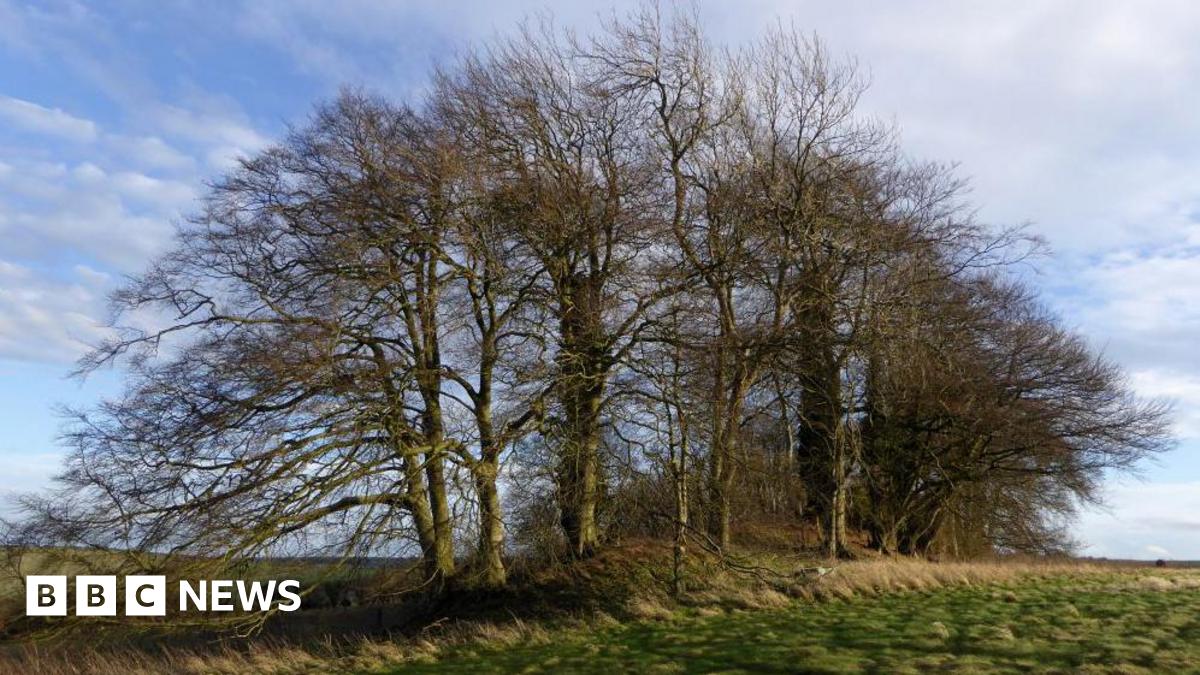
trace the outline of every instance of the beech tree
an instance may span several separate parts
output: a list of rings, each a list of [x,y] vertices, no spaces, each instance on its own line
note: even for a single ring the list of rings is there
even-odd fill
[[[437,310],[442,282],[440,236],[446,229],[437,152],[426,143],[424,122],[411,111],[350,94],[318,110],[309,125],[291,133],[283,143],[251,159],[213,186],[201,215],[181,231],[176,248],[113,297],[118,317],[151,312],[155,329],[124,328],[121,337],[96,349],[81,365],[84,373],[120,359],[131,368],[125,395],[77,416],[66,437],[76,451],[63,478],[66,497],[33,504],[48,520],[72,525],[65,534],[75,543],[211,554],[224,558],[261,554],[293,533],[322,531],[321,544],[347,554],[393,546],[410,522],[430,579],[449,577],[455,570],[449,495],[444,472],[447,444],[442,409]]]
[[[554,326],[542,338],[553,369],[548,376],[556,405],[550,429],[556,438],[556,487],[564,532],[576,556],[593,552],[601,537],[595,515],[602,490],[600,455],[603,412],[608,382],[642,332],[654,322],[650,312],[666,293],[655,259],[661,228],[652,215],[656,210],[653,167],[648,162],[631,100],[597,83],[593,65],[570,42],[549,31],[537,33],[527,28],[520,37],[497,45],[487,56],[468,59],[459,73],[440,78],[441,94],[472,133],[472,162],[495,180],[497,206],[504,211],[509,234],[523,243],[546,274],[536,296]]]
[[[972,554],[991,546],[1040,552],[1065,548],[1060,519],[1080,500],[1092,500],[1104,470],[1129,470],[1138,459],[1163,447],[1165,409],[1161,403],[1139,401],[1122,388],[1120,370],[1092,351],[1081,338],[1063,330],[1023,285],[986,276],[966,289],[941,285],[927,290],[940,306],[908,327],[908,338],[896,335],[876,358],[864,461],[872,508],[869,529],[881,550],[910,553],[936,545]]]

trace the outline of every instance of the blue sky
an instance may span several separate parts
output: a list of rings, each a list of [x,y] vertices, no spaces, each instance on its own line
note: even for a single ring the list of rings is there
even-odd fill
[[[1029,223],[1055,250],[1033,277],[1053,309],[1127,369],[1138,392],[1175,400],[1180,449],[1145,467],[1143,480],[1117,479],[1108,484],[1109,508],[1087,512],[1075,529],[1096,556],[1200,558],[1200,180],[1200,5],[1185,1],[1115,2],[1095,1],[966,3],[950,0],[887,2],[755,0],[699,3],[715,40],[737,44],[778,19],[818,33],[834,51],[855,56],[874,81],[863,109],[899,124],[908,150],[919,157],[959,163],[982,219],[998,224]],[[262,148],[343,84],[358,85],[396,97],[419,97],[431,65],[548,7],[536,2],[179,1],[0,2],[0,494],[45,486],[57,463],[55,404],[85,404],[118,386],[118,376],[106,372],[82,384],[64,377],[85,345],[103,336],[104,294],[169,243],[174,222],[189,211],[205,182],[239,156]],[[553,7],[559,24],[587,27],[612,4],[576,2]]]

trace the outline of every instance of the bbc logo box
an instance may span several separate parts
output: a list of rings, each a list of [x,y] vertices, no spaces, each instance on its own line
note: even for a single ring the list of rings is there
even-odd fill
[[[115,575],[81,575],[74,577],[73,586],[69,577],[61,575],[28,575],[26,579],[26,615],[31,616],[67,616],[73,608],[74,616],[165,616],[167,608],[167,581],[165,576],[151,575],[125,575],[123,585]],[[195,611],[233,611],[239,608],[245,612],[277,610],[284,612],[297,611],[301,605],[300,582],[294,579],[257,581],[221,579],[223,580],[178,581],[178,608],[180,612]]]
[[[102,575],[79,575],[74,578],[74,615],[79,616],[116,616],[118,612],[118,582],[116,576]],[[66,616],[71,595],[67,576],[57,575],[28,575],[26,579],[26,616]],[[123,614],[127,616],[166,616],[167,593],[166,576],[150,575],[131,575],[125,576]]]

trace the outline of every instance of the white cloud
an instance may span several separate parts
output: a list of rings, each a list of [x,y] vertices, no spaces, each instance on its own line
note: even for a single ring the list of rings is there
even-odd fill
[[[180,181],[158,179],[141,173],[130,171],[123,171],[112,175],[112,185],[122,195],[146,203],[156,204],[169,209],[185,209],[198,197],[196,191],[190,184]]]
[[[9,171],[0,172],[0,194],[35,201],[62,198],[62,181],[68,177],[69,169],[65,163],[13,158]]]
[[[52,451],[33,452],[28,448],[0,448],[0,474],[6,478],[0,488],[0,518],[9,515],[15,515],[17,511],[13,499],[21,495],[43,489],[50,484],[52,478],[62,471],[65,453]]]
[[[285,11],[278,11],[280,7],[264,3],[248,5],[242,16],[237,19],[238,28],[246,34],[271,43],[291,56],[302,71],[336,81],[343,81],[351,77],[355,70],[354,63],[333,44],[305,30],[293,20],[292,13]],[[320,4],[309,8],[319,10]]]
[[[101,168],[90,162],[85,162],[78,165],[72,169],[73,176],[82,182],[89,183],[99,183],[107,177],[107,173]]]
[[[0,116],[10,124],[27,131],[70,139],[76,141],[91,141],[97,138],[97,128],[94,122],[71,115],[59,108],[49,108],[24,100],[0,95]]]
[[[90,346],[106,336],[107,332],[96,317],[101,316],[103,299],[107,289],[98,283],[94,276],[77,273],[77,278],[56,279],[44,274],[35,274],[30,268],[0,259],[0,359],[45,362],[68,362],[77,358]]]
[[[167,133],[207,147],[206,156],[213,168],[224,168],[211,163],[214,157],[221,158],[231,155],[250,154],[267,146],[270,140],[258,132],[236,112],[226,105],[213,105],[213,101],[201,101],[199,108],[187,108],[176,105],[164,104],[156,106],[152,114],[154,123]]]
[[[874,82],[863,101],[864,109],[901,124],[907,149],[924,158],[961,162],[963,173],[972,177],[983,216],[1007,224],[1032,220],[1059,250],[1078,252],[1175,238],[1177,224],[1200,200],[1200,115],[1200,54],[1193,37],[1200,29],[1200,5],[1163,0],[1135,5],[1117,0],[1057,2],[964,3],[953,0],[828,4],[821,0],[750,0],[739,3],[702,5],[700,11],[715,41],[742,44],[779,20],[819,34],[834,53],[854,55]],[[244,4],[236,29],[289,55],[298,68],[334,84],[367,83],[387,92],[406,94],[419,91],[432,63],[451,58],[456,50],[511,31],[520,20],[550,10],[559,25],[592,29],[600,16],[637,7],[636,0],[550,4],[540,0],[477,3],[466,13],[429,0],[393,4],[353,1],[331,3],[266,1]]]
[[[8,261],[0,260],[0,278],[10,283],[19,283],[31,277],[31,271],[28,267]]]
[[[131,137],[116,135],[110,135],[105,139],[121,157],[136,165],[151,168],[173,170],[188,170],[194,168],[195,160],[156,136]]]
[[[1112,357],[1135,373],[1133,381],[1140,391],[1152,395],[1165,395],[1177,398],[1185,421],[1181,429],[1190,435],[1200,433],[1200,354],[1194,347],[1200,339],[1200,251],[1191,240],[1197,236],[1197,226],[1176,227],[1176,244],[1158,247],[1127,248],[1101,255],[1069,259],[1059,264],[1051,274],[1069,319]]]
[[[1176,408],[1175,432],[1179,437],[1189,439],[1200,439],[1200,376],[1181,371],[1159,370],[1138,370],[1131,374],[1131,383],[1137,392],[1145,396],[1166,399],[1174,403]]]
[[[4,239],[6,255],[48,261],[79,256],[128,272],[142,268],[151,256],[162,250],[174,232],[172,223],[194,206],[195,188],[187,182],[157,178],[133,171],[110,172],[88,161],[71,167],[58,163],[17,161],[14,165],[15,170],[0,178],[0,239]]]
[[[97,270],[83,264],[79,264],[72,267],[73,272],[84,282],[94,287],[101,288],[108,286],[112,280],[112,275]]]
[[[1171,554],[1169,550],[1161,546],[1151,544],[1144,547],[1144,551],[1149,555],[1164,558],[1170,558]]]
[[[133,118],[133,133],[113,133],[66,112],[11,98],[0,98],[0,250],[5,260],[0,265],[0,360],[67,363],[107,334],[103,299],[120,273],[136,273],[169,244],[178,218],[194,209],[205,173],[201,170],[211,153],[237,154],[255,151],[267,142],[246,122],[235,102],[194,91],[175,105],[149,104]],[[47,134],[78,141],[99,141],[73,144],[46,144],[40,136]],[[6,130],[3,121],[15,120]]]
[[[1200,559],[1200,482],[1140,482],[1123,480],[1110,483],[1106,490],[1107,507],[1084,510],[1074,532],[1087,544],[1085,554],[1114,558],[1170,557],[1191,560]]]

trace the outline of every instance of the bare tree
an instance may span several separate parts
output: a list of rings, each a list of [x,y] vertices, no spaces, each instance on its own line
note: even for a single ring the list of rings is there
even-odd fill
[[[519,238],[546,272],[537,297],[556,325],[545,341],[555,368],[551,376],[557,416],[553,428],[559,439],[556,479],[563,530],[575,555],[588,555],[600,541],[596,510],[602,487],[600,453],[603,408],[608,380],[651,320],[649,312],[665,294],[651,264],[643,260],[658,244],[657,224],[645,214],[654,212],[651,176],[631,105],[621,94],[591,83],[594,76],[571,45],[545,25],[541,33],[528,28],[516,39],[503,42],[486,55],[468,59],[458,76],[441,79],[445,98],[456,102],[457,113],[471,120],[477,143],[474,165],[495,176],[497,205],[503,209],[512,235]]]
[[[447,447],[440,403],[441,377],[436,309],[442,281],[439,238],[446,228],[420,120],[410,111],[350,93],[318,110],[309,126],[293,132],[284,143],[248,161],[214,187],[202,215],[181,232],[177,247],[114,297],[118,316],[136,317],[155,311],[159,329],[125,328],[123,337],[96,350],[82,363],[84,373],[122,358],[131,369],[126,395],[78,416],[66,435],[75,450],[63,479],[69,499],[49,499],[33,506],[49,521],[71,526],[63,535],[72,542],[150,550],[210,553],[223,560],[265,553],[302,532],[318,532],[317,545],[348,555],[390,546],[413,531],[431,580],[454,572],[453,541],[443,460]]]

